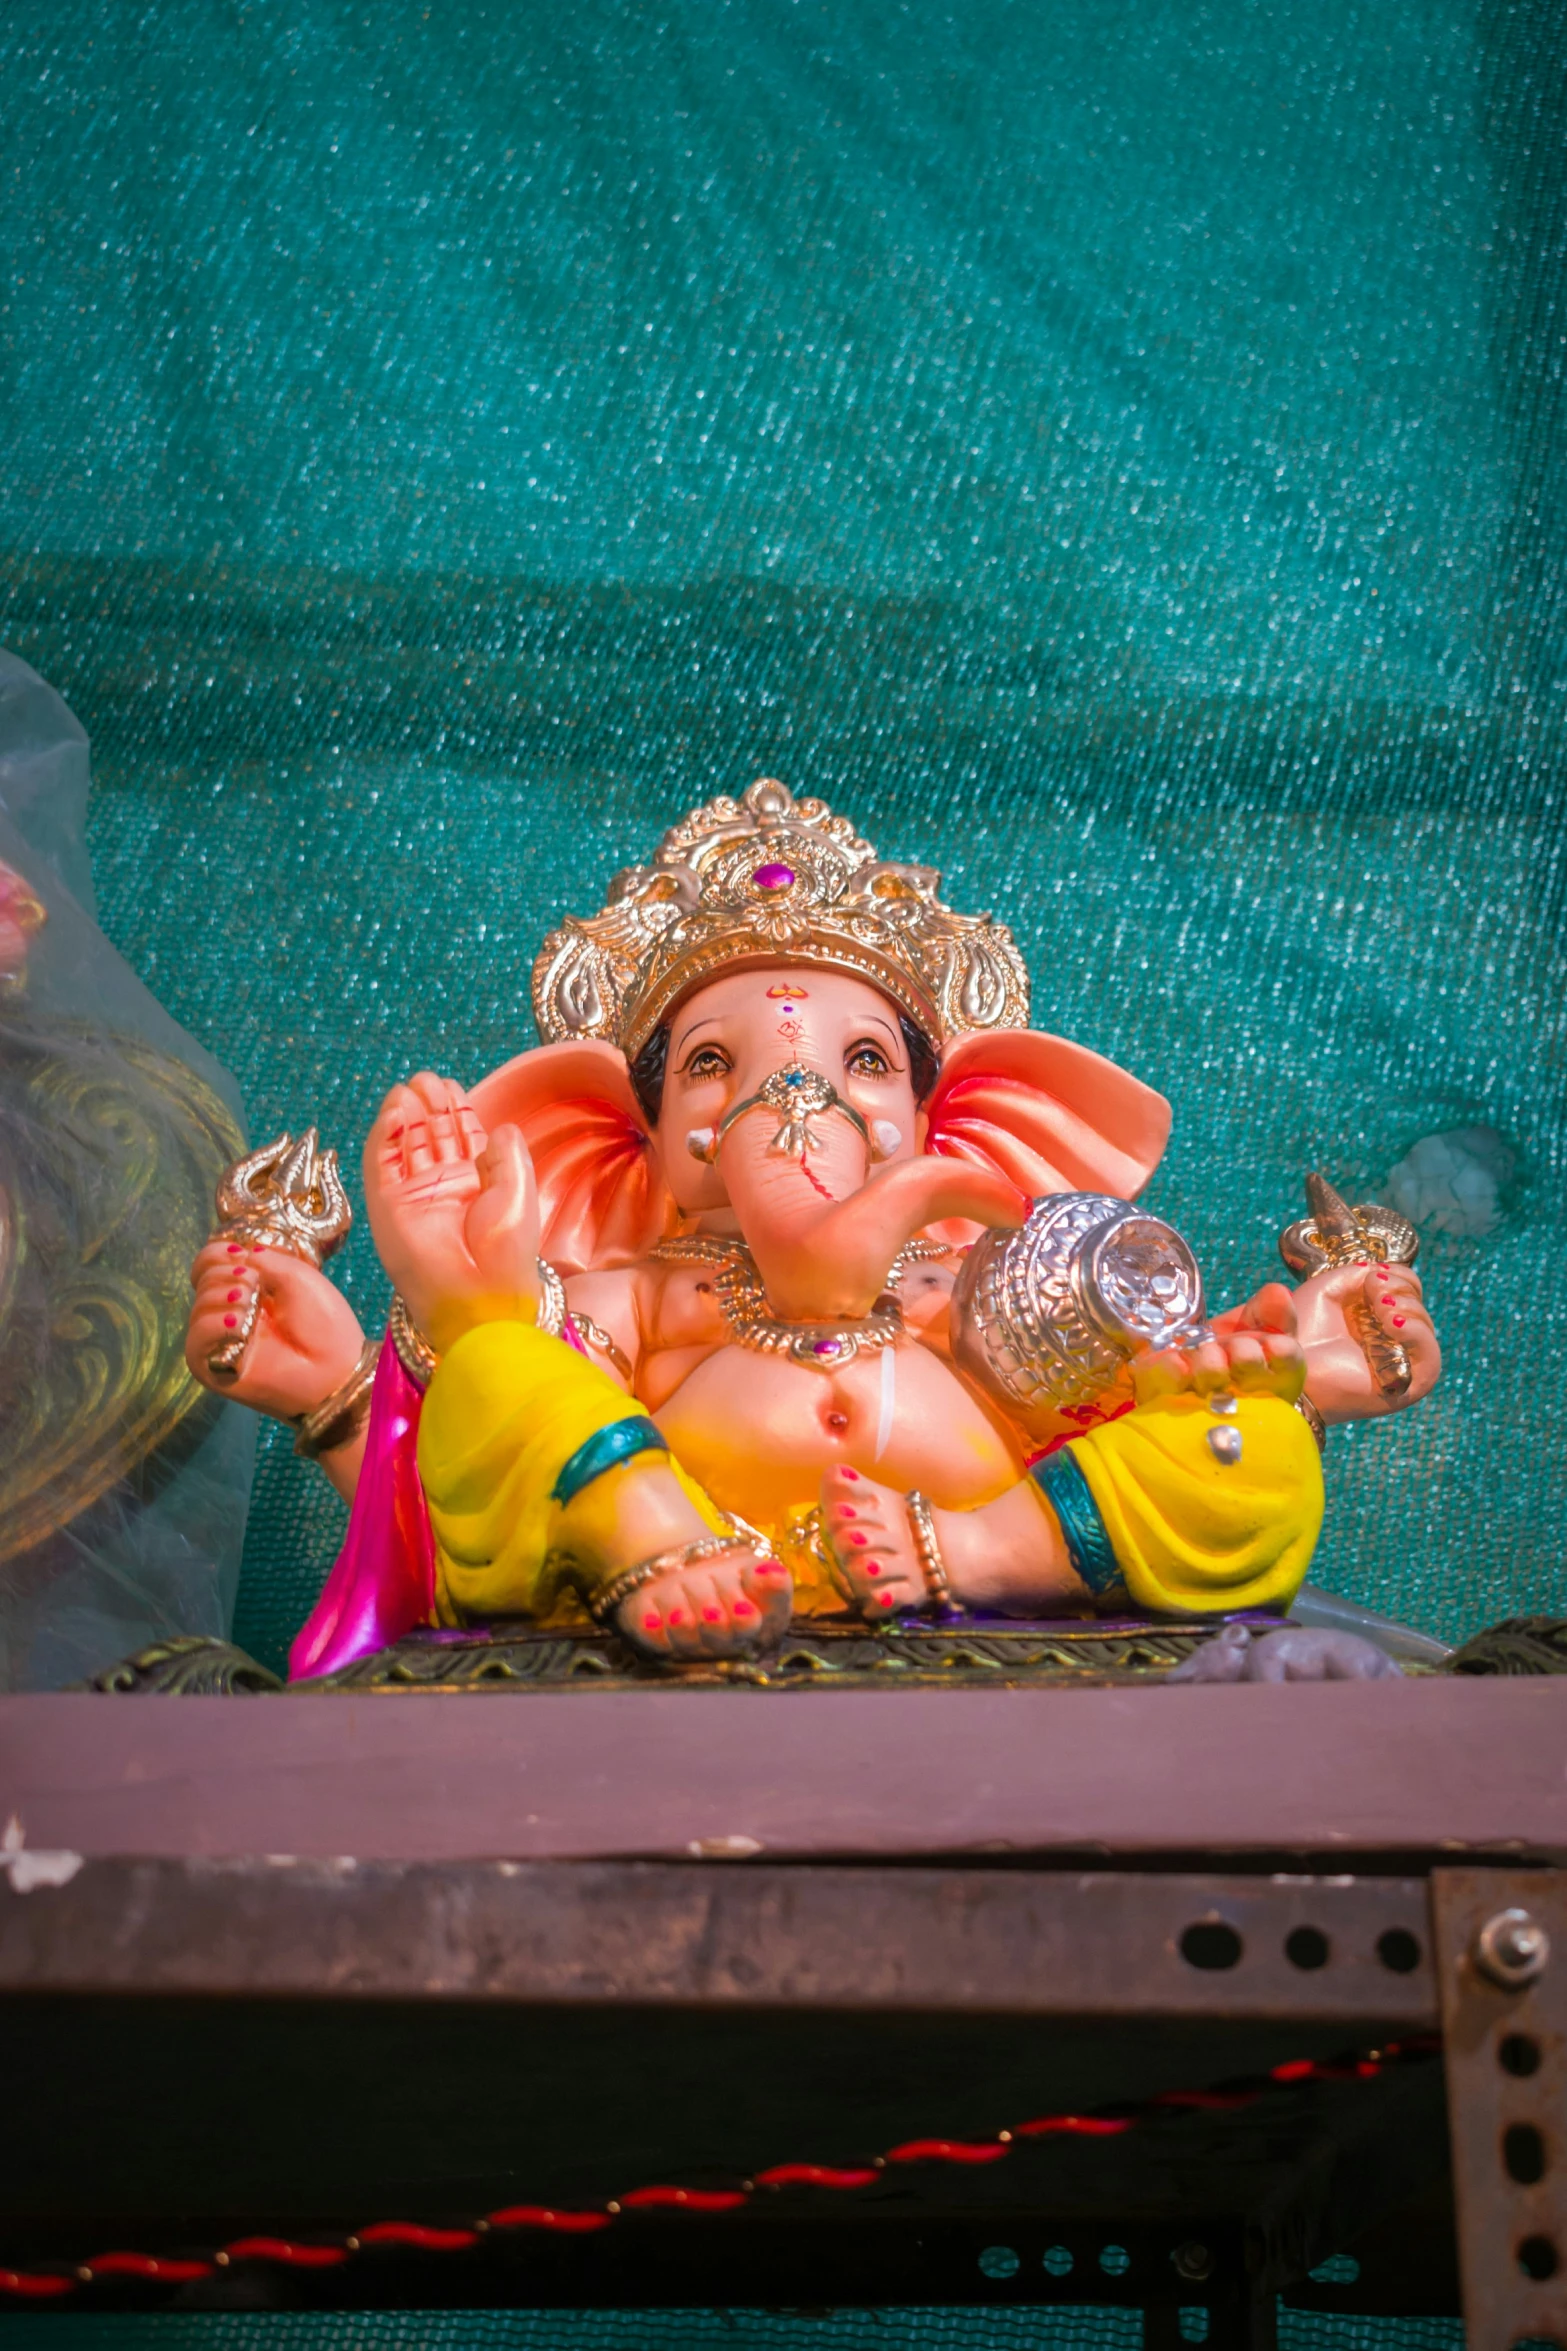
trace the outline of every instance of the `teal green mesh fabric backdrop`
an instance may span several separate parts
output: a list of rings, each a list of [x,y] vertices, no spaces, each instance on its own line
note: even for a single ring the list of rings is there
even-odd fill
[[[796,2312],[496,2313],[378,2313],[320,2318],[305,2316],[114,2318],[41,2318],[13,2321],[6,2334],[18,2351],[328,2351],[500,2351],[555,2351],[566,2340],[574,2351],[1036,2351],[1070,2342],[1074,2351],[1140,2351],[1141,2313],[1068,2307],[1060,2309]],[[1280,2327],[1280,2351],[1464,2351],[1459,2322],[1345,2320],[1283,2310]]]
[[[1150,1198],[1189,1230],[1224,1295],[1267,1275],[1308,1164],[1376,1193],[1426,1136],[1482,1130],[1478,1160],[1440,1161],[1427,1269],[1451,1367],[1438,1398],[1397,1425],[1334,1436],[1320,1580],[1453,1636],[1509,1610],[1562,1605],[1562,784],[1563,17],[1545,1],[1237,0],[726,0],[364,7],[344,0],[55,0],[0,27],[6,225],[0,634],[59,687],[93,734],[95,867],[107,928],[166,1004],[241,1077],[258,1133],[313,1118],[352,1156],[386,1084],[420,1063],[469,1079],[532,1039],[525,980],[538,937],[696,799],[770,771],[843,804],[888,854],[942,864],[955,899],[1013,922],[1036,973],[1036,1018],[1121,1059],[1174,1097],[1175,1145]],[[275,1663],[334,1552],[340,1510],[274,1432],[261,1466],[240,1602],[239,1635]],[[346,1276],[367,1317],[383,1298],[362,1232]]]
[[[353,1153],[387,1083],[426,1062],[468,1079],[531,1039],[525,981],[536,940],[696,799],[770,771],[843,804],[888,853],[944,865],[954,901],[1003,913],[1032,960],[1038,1019],[1121,1059],[1174,1097],[1176,1142],[1151,1198],[1190,1231],[1223,1294],[1266,1276],[1308,1164],[1374,1192],[1433,1134],[1487,1138],[1428,1182],[1428,1271],[1451,1368],[1435,1400],[1397,1425],[1334,1437],[1321,1580],[1447,1633],[1567,1599],[1562,1563],[1562,493],[1564,20],[1548,0],[1233,0],[665,0],[663,5],[389,0],[55,0],[0,23],[5,306],[0,404],[0,635],[62,690],[94,737],[93,854],[106,927],[173,1012],[241,1077],[258,1133],[312,1118]],[[813,2344],[1125,2343],[1123,2320],[882,2319],[201,2321],[202,2343]],[[276,1663],[334,1551],[341,1513],[275,1435],[263,1453],[241,1591],[239,1637]],[[50,2342],[184,2343],[186,2322],[62,2322]],[[361,1234],[345,1275],[367,1318],[383,1297]]]

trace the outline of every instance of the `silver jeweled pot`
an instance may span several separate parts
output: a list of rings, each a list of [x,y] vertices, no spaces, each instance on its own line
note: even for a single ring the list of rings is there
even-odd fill
[[[1143,1348],[1193,1343],[1206,1334],[1202,1279],[1190,1247],[1170,1225],[1121,1199],[1093,1193],[1061,1193],[1040,1198],[1020,1230],[987,1233],[973,1246],[953,1293],[951,1330],[958,1363],[1004,1404],[1028,1412],[1084,1405],[1113,1382],[1127,1360]]]

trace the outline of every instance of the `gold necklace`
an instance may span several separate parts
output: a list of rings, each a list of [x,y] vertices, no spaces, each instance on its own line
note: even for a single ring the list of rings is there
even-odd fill
[[[726,1324],[737,1342],[759,1352],[783,1355],[812,1369],[833,1373],[862,1352],[876,1352],[895,1342],[905,1332],[901,1308],[893,1294],[909,1264],[950,1254],[940,1243],[916,1240],[905,1245],[889,1269],[884,1295],[888,1303],[856,1321],[789,1323],[772,1315],[753,1257],[743,1242],[694,1233],[661,1241],[648,1253],[656,1262],[704,1262],[718,1269],[713,1290]]]

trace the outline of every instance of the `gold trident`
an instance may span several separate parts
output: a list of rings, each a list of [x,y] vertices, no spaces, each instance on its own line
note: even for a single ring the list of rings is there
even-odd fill
[[[340,1177],[336,1150],[320,1151],[318,1130],[312,1125],[297,1140],[288,1132],[232,1164],[218,1180],[215,1202],[218,1223],[212,1238],[286,1250],[319,1268],[348,1235],[353,1214]],[[212,1377],[227,1382],[236,1379],[260,1311],[259,1291],[242,1312],[238,1328],[207,1356]]]
[[[1280,1253],[1292,1273],[1302,1280],[1329,1269],[1380,1264],[1413,1264],[1420,1244],[1415,1225],[1392,1209],[1370,1202],[1351,1207],[1321,1173],[1312,1171],[1305,1178],[1309,1216],[1286,1227],[1279,1237]],[[1383,1331],[1364,1299],[1358,1293],[1343,1300],[1344,1319],[1368,1363],[1375,1384],[1385,1397],[1406,1393],[1413,1375],[1407,1350]]]

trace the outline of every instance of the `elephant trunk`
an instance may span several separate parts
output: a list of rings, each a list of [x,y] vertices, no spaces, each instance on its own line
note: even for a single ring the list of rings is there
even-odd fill
[[[738,1123],[723,1140],[722,1177],[773,1311],[785,1321],[853,1320],[871,1312],[899,1249],[927,1224],[954,1216],[1005,1229],[1022,1225],[1031,1203],[1004,1178],[959,1160],[925,1156],[896,1160],[868,1173],[868,1147],[850,1120],[834,1114],[822,1120],[820,1148],[795,1157],[771,1150],[772,1130],[767,1115],[750,1115]]]

